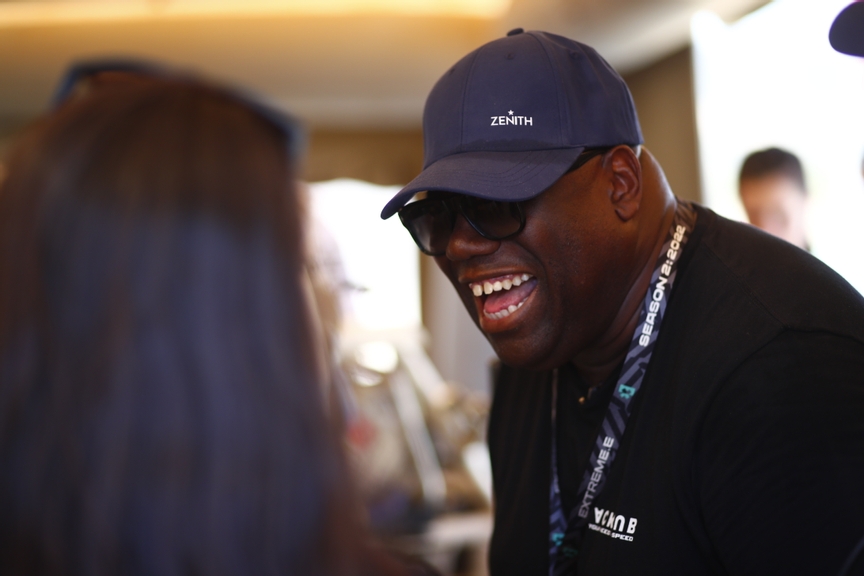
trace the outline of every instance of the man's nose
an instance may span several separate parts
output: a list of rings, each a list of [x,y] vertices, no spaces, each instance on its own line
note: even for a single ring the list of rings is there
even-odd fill
[[[453,230],[450,236],[446,249],[446,257],[452,261],[459,261],[466,260],[472,257],[494,253],[500,245],[500,240],[491,240],[480,235],[468,222],[463,215],[459,214],[456,219]]]

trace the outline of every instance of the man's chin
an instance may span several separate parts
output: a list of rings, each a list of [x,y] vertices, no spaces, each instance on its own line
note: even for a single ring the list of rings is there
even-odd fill
[[[567,358],[558,358],[551,346],[545,346],[504,338],[499,335],[492,335],[486,334],[487,339],[501,362],[511,367],[533,371],[547,371],[558,367],[567,362]]]

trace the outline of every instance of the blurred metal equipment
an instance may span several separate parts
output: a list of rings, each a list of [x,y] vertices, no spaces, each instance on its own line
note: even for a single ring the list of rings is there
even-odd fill
[[[439,509],[443,506],[446,496],[446,486],[443,473],[432,443],[413,384],[406,374],[400,372],[390,379],[391,389],[403,428],[421,483],[425,502],[432,509]]]
[[[479,574],[485,567],[485,547],[491,532],[488,451],[483,442],[489,397],[445,381],[425,350],[427,334],[420,322],[419,254],[410,237],[397,222],[382,222],[377,218],[380,207],[395,190],[348,179],[308,185],[315,225],[310,232],[311,257],[310,270],[323,309],[334,358],[348,382],[340,396],[346,440],[372,527],[399,551],[424,559],[445,574]]]
[[[488,402],[481,402],[478,408],[458,390],[443,380],[421,345],[422,329],[402,329],[385,331],[350,331],[342,335],[341,343],[345,374],[355,385],[358,409],[353,426],[349,426],[349,443],[353,448],[362,491],[367,499],[372,524],[393,547],[410,556],[421,558],[445,574],[485,574],[486,548],[491,531],[491,474],[486,446],[482,439]]]

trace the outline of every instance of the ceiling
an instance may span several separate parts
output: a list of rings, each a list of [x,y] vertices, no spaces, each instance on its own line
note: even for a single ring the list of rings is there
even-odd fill
[[[731,20],[767,2],[763,0],[189,0],[0,1],[0,118],[29,118],[45,109],[54,83],[71,60],[103,56],[135,56],[162,61],[252,89],[307,120],[311,125],[332,128],[382,128],[419,126],[425,96],[440,74],[469,51],[517,26],[560,33],[595,46],[621,73],[638,69],[685,46],[689,40],[689,18],[698,10],[709,9]]]

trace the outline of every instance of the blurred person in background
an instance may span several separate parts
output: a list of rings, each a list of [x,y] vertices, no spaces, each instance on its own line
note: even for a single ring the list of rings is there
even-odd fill
[[[327,420],[322,386],[324,361],[304,268],[303,245],[305,215],[295,189],[296,128],[228,90],[169,75],[103,72],[84,95],[70,98],[26,132],[10,156],[0,194],[0,574],[174,575],[287,574],[342,575],[394,573],[391,562],[368,543],[339,440]]]
[[[753,225],[802,249],[809,250],[806,233],[807,190],[801,163],[797,156],[787,151],[774,147],[754,152],[746,157],[739,174],[739,194],[749,221]]]

